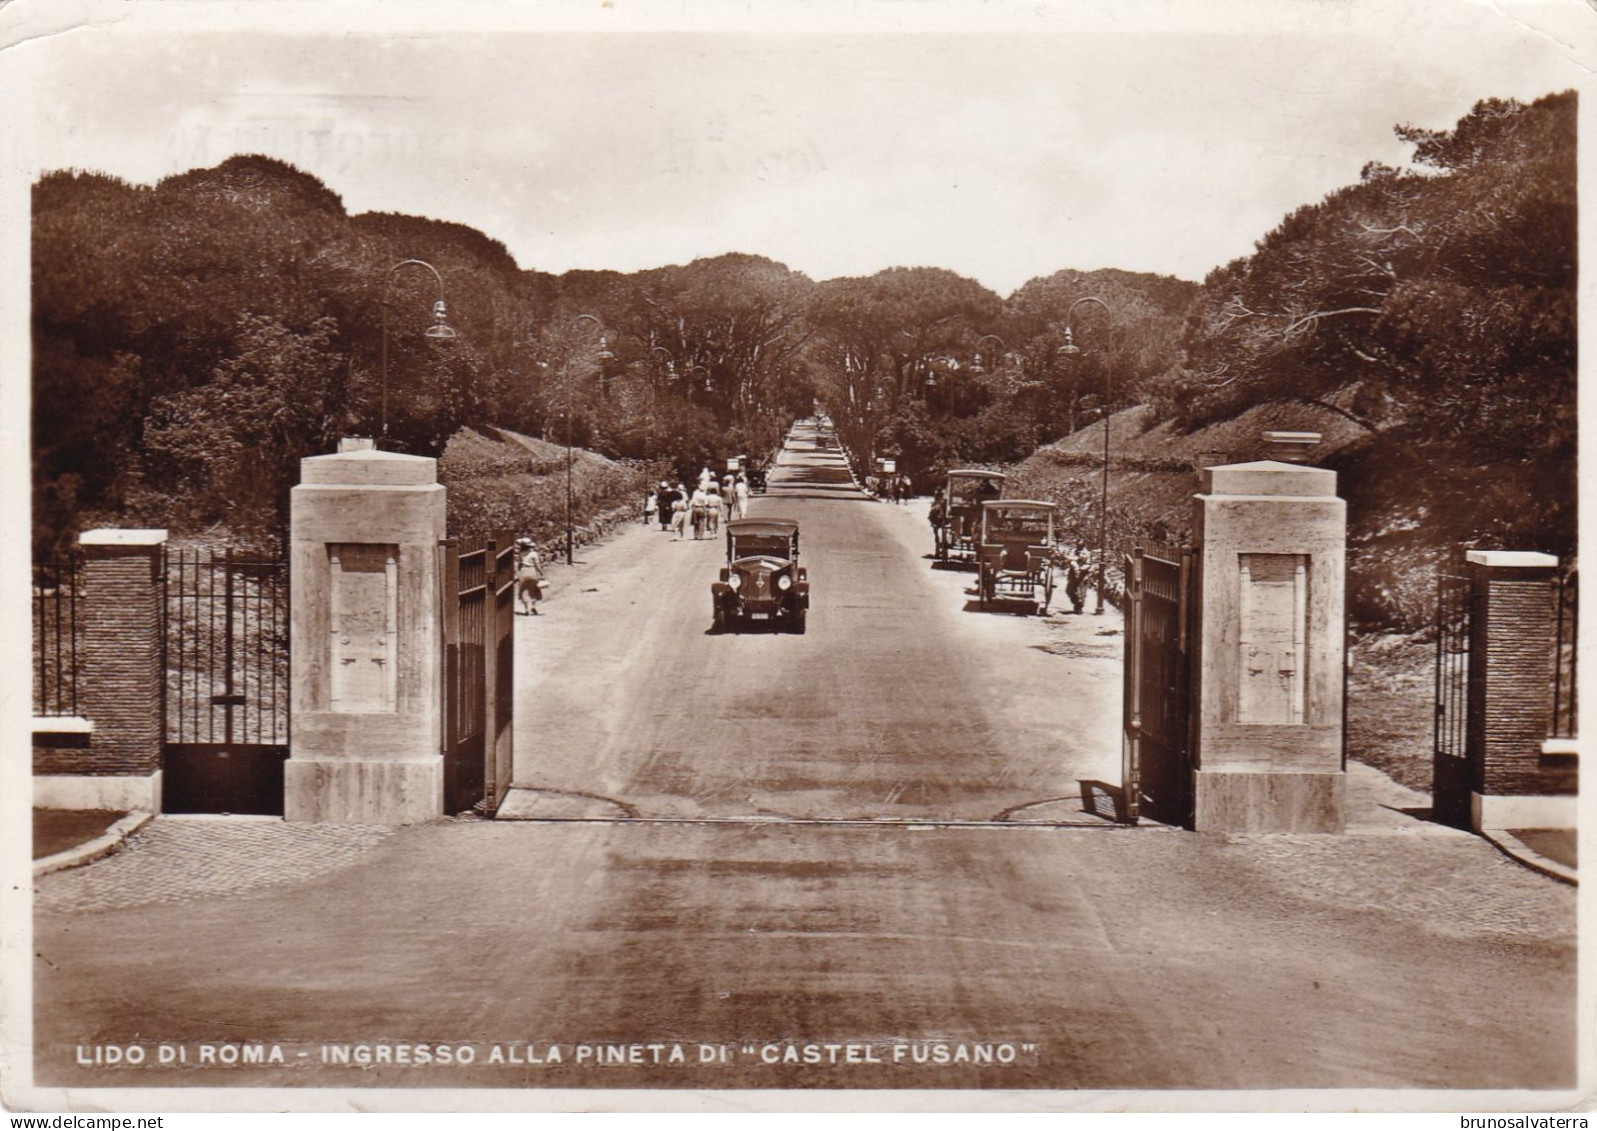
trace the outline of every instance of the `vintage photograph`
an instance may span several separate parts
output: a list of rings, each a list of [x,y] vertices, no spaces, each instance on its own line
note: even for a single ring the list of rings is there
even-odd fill
[[[1588,1103],[1578,977],[1577,136],[1597,17],[1584,1],[717,4],[631,11],[629,4],[12,3],[0,6],[4,387],[8,731],[1,1096],[10,1111],[621,1110],[1032,1110],[1561,1111]]]

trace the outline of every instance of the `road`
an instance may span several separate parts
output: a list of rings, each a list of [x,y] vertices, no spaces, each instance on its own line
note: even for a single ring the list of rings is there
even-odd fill
[[[751,515],[796,518],[813,592],[806,635],[752,631],[712,635],[710,586],[725,555],[725,537],[696,541],[638,527],[616,542],[584,551],[585,567],[559,578],[546,613],[519,626],[515,785],[541,795],[517,803],[540,816],[593,814],[595,796],[640,817],[707,817],[1102,820],[1082,811],[1083,782],[1119,783],[1120,644],[1117,620],[1058,615],[1048,620],[975,610],[971,573],[933,570],[924,503],[914,508],[875,503],[853,486],[839,452],[816,450],[813,430],[799,427],[770,474],[768,494],[754,497]]]
[[[1367,770],[1349,778],[1360,811],[1348,836],[1227,836],[1116,826],[1084,810],[1080,783],[1119,779],[1114,723],[1120,670],[1112,617],[1015,617],[967,610],[968,574],[930,569],[924,511],[864,501],[835,459],[799,440],[755,510],[799,518],[816,593],[808,635],[709,635],[709,587],[721,548],[635,528],[557,572],[543,615],[518,620],[517,810],[530,820],[444,820],[397,830],[161,817],[119,856],[40,880],[35,917],[35,1072],[50,1086],[285,1085],[358,1087],[1131,1089],[1574,1088],[1575,899],[1572,889],[1516,866],[1479,838],[1408,818]],[[339,1047],[469,1046],[473,1064],[334,1064]],[[135,1067],[79,1063],[83,1051],[166,1042],[189,1059]],[[201,1063],[202,1045],[280,1045],[283,1064]],[[1019,1108],[1123,1103],[1072,1095],[1011,1100]],[[578,1045],[617,1044],[624,1064],[578,1060]],[[1012,1049],[1013,1063],[963,1063],[982,1049]],[[649,1045],[685,1048],[685,1061],[652,1063]],[[752,1101],[726,1092],[703,1103],[741,1110]],[[1291,1107],[1346,1107],[1336,1094]],[[1518,1101],[1519,1111],[1557,1102],[1550,1094]]]

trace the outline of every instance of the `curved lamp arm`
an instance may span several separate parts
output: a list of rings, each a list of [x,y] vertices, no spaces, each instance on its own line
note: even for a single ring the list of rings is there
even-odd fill
[[[443,296],[444,284],[441,275],[433,265],[424,260],[411,258],[398,262],[388,269],[384,277],[381,301],[383,316],[381,350],[381,437],[386,439],[388,432],[388,371],[390,316],[389,290],[393,278],[403,267],[422,267],[433,275],[437,286],[437,298],[433,307],[434,322],[425,333],[426,337],[436,340],[454,339],[459,335],[447,322],[447,307]]]

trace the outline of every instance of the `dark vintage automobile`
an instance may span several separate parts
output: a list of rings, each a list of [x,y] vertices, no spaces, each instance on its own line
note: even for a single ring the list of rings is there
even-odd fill
[[[744,473],[751,492],[763,494],[767,488],[767,476],[766,471],[763,467],[750,463]]]
[[[715,630],[721,631],[742,623],[763,622],[796,633],[804,633],[810,596],[806,570],[799,563],[799,535],[796,521],[777,518],[747,518],[727,522],[727,563],[721,568],[719,580],[712,584]]]

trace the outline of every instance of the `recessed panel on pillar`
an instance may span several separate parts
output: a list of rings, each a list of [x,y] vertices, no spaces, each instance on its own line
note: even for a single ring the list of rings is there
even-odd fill
[[[1307,554],[1240,553],[1239,645],[1241,653],[1238,721],[1245,724],[1295,725],[1304,723],[1306,649],[1309,591]]]
[[[398,545],[391,544],[336,543],[328,546],[330,569],[330,710],[342,713],[388,713],[398,710]]]

